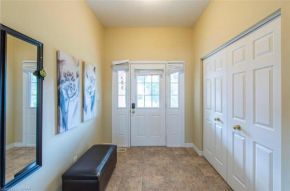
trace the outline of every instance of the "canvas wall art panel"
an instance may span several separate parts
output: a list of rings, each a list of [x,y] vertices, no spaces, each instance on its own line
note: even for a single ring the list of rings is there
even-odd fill
[[[88,63],[85,62],[84,66],[83,83],[84,81],[83,96],[83,120],[86,121],[96,117],[96,100],[95,102],[96,96],[96,77],[95,72],[96,68],[92,65]]]
[[[61,133],[66,131],[74,127],[75,127],[81,123],[81,115],[80,96],[81,98],[80,91],[80,71],[79,66],[80,64],[78,59],[61,51],[58,51],[57,54],[58,84],[57,83],[58,89],[58,132]]]

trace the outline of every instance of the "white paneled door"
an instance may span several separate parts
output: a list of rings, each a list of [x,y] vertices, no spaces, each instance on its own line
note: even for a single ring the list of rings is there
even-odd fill
[[[252,160],[248,155],[250,154],[250,150],[253,150],[250,147],[249,137],[250,121],[250,90],[251,86],[249,78],[249,45],[246,37],[228,47],[227,51],[228,59],[228,114],[229,112],[228,121],[228,182],[230,186],[236,190],[243,190],[245,191],[250,190],[250,182],[252,178],[251,172]],[[243,129],[239,130],[237,125],[238,125]],[[236,129],[232,128],[235,127]]]
[[[32,72],[25,70],[23,70],[23,122],[24,120],[23,127],[23,146],[31,147],[35,147],[36,145],[36,112],[37,104],[36,100],[37,94],[37,79],[32,73]]]
[[[164,74],[165,70],[165,64],[132,64],[131,67],[131,134],[131,146],[166,146],[165,135],[165,78]]]
[[[226,180],[227,160],[227,147],[226,149],[227,141],[227,110],[226,106],[227,101],[226,82],[226,50],[221,50],[221,51],[210,57],[205,60],[203,65],[204,71],[204,155],[206,158],[221,175]]]
[[[228,110],[229,114],[228,119],[228,149],[229,153],[228,158],[228,184],[235,190],[259,190],[263,191],[270,190],[281,190],[281,18],[279,17],[228,47],[227,51],[228,59],[227,63],[228,67]]]

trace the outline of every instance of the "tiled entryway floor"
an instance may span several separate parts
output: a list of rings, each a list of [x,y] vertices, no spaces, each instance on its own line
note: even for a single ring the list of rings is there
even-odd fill
[[[192,148],[177,148],[155,147],[133,147],[127,149],[127,152],[118,152],[118,163],[107,187],[106,191],[178,191],[213,190],[211,191],[218,190],[222,191],[227,190],[232,190],[227,184],[208,162],[204,157],[199,157]]]

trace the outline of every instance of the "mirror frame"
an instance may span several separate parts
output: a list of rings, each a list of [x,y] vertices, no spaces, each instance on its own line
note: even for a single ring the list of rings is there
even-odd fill
[[[42,166],[42,124],[43,92],[43,77],[41,77],[39,72],[43,69],[43,43],[33,39],[10,28],[0,23],[0,107],[1,105],[0,114],[0,190],[4,189],[8,189],[27,177],[38,169]],[[6,82],[7,76],[6,72],[7,68],[7,36],[8,34],[14,37],[36,46],[37,48],[37,109],[36,132],[36,161],[30,164],[19,172],[18,172],[16,177],[7,183],[5,183],[5,168],[6,160],[5,162],[6,154]]]

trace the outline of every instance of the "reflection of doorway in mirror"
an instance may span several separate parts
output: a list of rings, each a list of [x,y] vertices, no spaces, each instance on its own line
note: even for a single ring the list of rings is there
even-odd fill
[[[36,69],[36,61],[24,61],[23,64],[23,145],[27,147],[35,147],[36,143],[36,119],[37,93],[37,80],[36,76],[33,75],[33,73]]]
[[[6,73],[7,77],[6,86],[7,86],[6,97],[6,145],[5,168],[5,184],[6,184],[21,174],[23,170],[36,161],[36,125],[37,87],[37,78],[33,76],[33,72],[37,70],[37,47],[10,35],[7,35],[7,69]]]

